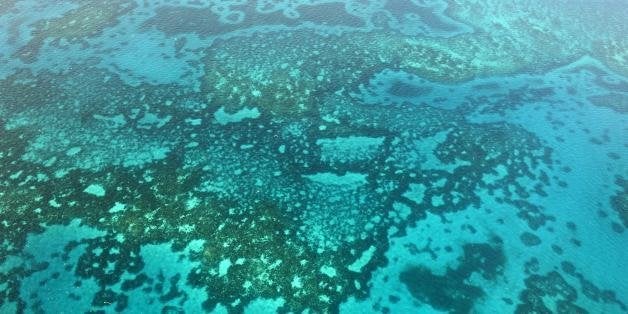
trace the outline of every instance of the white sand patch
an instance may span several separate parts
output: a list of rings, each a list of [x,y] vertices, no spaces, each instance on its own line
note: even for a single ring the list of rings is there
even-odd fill
[[[219,124],[224,125],[231,123],[235,123],[240,122],[246,119],[254,119],[259,118],[261,114],[258,109],[254,107],[251,109],[247,107],[241,109],[235,113],[231,114],[226,112],[223,106],[214,113],[214,117]]]
[[[363,185],[367,184],[367,175],[360,173],[348,172],[343,175],[338,175],[333,173],[327,172],[319,173],[308,175],[301,176],[313,182],[328,185],[334,185],[352,187],[356,188]]]
[[[360,258],[359,258],[353,263],[347,267],[350,271],[355,272],[361,272],[363,267],[367,265],[369,263],[373,256],[377,248],[371,245],[368,249],[361,254]]]
[[[101,197],[105,196],[106,192],[106,191],[102,185],[98,184],[92,184],[83,190],[83,192],[99,197]]]

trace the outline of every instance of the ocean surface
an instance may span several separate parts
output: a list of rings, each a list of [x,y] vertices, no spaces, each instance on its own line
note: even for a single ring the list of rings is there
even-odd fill
[[[0,0],[0,313],[628,313],[628,2],[624,0],[229,0]]]

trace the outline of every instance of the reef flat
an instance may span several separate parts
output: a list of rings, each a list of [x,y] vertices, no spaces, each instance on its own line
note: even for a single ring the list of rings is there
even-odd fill
[[[50,2],[0,1],[0,175],[0,313],[73,311],[91,313],[131,312],[146,313],[361,313],[628,313],[628,285],[620,279],[628,259],[627,115],[628,109],[628,9],[617,1],[275,1],[107,1],[73,0]]]

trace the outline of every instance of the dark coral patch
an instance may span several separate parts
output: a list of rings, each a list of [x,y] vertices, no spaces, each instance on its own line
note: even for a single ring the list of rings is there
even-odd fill
[[[624,93],[620,93],[614,92],[616,93],[610,93],[602,95],[598,95],[590,96],[587,99],[593,104],[597,106],[603,107],[607,107],[620,113],[624,114],[628,113],[628,95]]]
[[[232,6],[233,12],[240,12],[242,19],[234,22],[226,23],[220,20],[220,16],[208,8],[198,8],[167,6],[157,8],[155,16],[147,20],[142,26],[146,29],[154,27],[169,36],[185,33],[194,33],[204,37],[210,36],[223,35],[238,30],[250,29],[254,27],[285,26],[293,27],[308,22],[318,25],[333,26],[342,26],[356,28],[365,26],[364,21],[360,18],[345,11],[344,3],[324,3],[313,5],[300,5],[296,10],[299,16],[295,18],[286,17],[281,11],[263,13],[257,12],[254,6],[250,5]],[[328,14],[332,11],[336,14]]]
[[[117,25],[120,17],[132,11],[136,6],[134,2],[115,0],[107,1],[83,1],[78,8],[70,10],[60,17],[47,20],[38,21],[34,26],[35,29],[33,38],[29,40],[29,42],[14,53],[13,57],[20,58],[23,62],[30,63],[36,61],[39,56],[39,51],[42,47],[47,39],[51,39],[51,45],[60,45],[62,41],[69,43],[79,43],[84,46],[88,46],[86,39],[99,35],[107,28]]]
[[[434,7],[423,5],[418,5],[415,1],[401,0],[388,0],[385,4],[384,9],[399,23],[406,23],[415,19],[420,21],[432,30],[442,32],[455,34],[463,31],[460,25],[444,14],[436,11]]]
[[[423,266],[418,266],[407,269],[400,274],[399,278],[407,287],[410,292],[416,299],[429,304],[436,309],[447,311],[451,313],[470,313],[476,301],[485,295],[485,291],[479,286],[469,284],[468,280],[473,273],[477,273],[487,280],[494,280],[502,273],[505,262],[505,257],[501,247],[501,239],[496,238],[490,243],[470,243],[463,246],[463,255],[459,259],[460,263],[457,269],[448,268],[444,275],[435,275],[430,269]]]
[[[480,287],[464,283],[465,277],[455,277],[450,272],[443,276],[433,274],[429,269],[422,267],[414,267],[401,273],[400,279],[408,288],[410,292],[416,299],[429,304],[436,309],[448,311],[451,313],[467,313],[471,312],[475,301],[483,296],[484,292]]]
[[[520,239],[522,243],[529,247],[540,245],[542,241],[541,240],[540,238],[532,233],[528,232],[525,232],[520,235]]]
[[[619,189],[611,198],[610,202],[613,209],[616,211],[624,225],[625,228],[628,228],[628,180],[627,180],[620,176],[616,176],[615,182]]]
[[[388,93],[395,96],[404,97],[415,97],[430,92],[431,88],[412,85],[406,83],[401,81],[395,81],[391,87],[389,88]]]

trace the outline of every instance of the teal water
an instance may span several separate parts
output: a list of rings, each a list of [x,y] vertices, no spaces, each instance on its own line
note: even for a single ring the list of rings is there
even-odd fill
[[[0,313],[628,313],[628,231],[628,5],[623,1],[504,1],[436,0],[184,1],[74,0],[58,1],[0,0]]]

